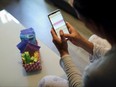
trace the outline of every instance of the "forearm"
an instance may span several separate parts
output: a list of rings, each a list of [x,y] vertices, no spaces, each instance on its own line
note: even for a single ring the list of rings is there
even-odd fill
[[[69,81],[69,85],[72,87],[82,87],[82,76],[79,70],[74,64],[71,59],[69,55],[62,57],[61,61],[60,62],[60,63],[62,67],[66,73]]]
[[[81,39],[79,41],[80,45],[79,46],[84,49],[91,54],[93,54],[93,50],[94,46],[92,42],[89,41],[85,38],[81,36]]]

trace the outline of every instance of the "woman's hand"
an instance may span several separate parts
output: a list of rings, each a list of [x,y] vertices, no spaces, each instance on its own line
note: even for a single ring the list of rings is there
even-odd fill
[[[85,38],[79,34],[76,30],[76,28],[75,30],[73,26],[72,26],[68,23],[67,22],[67,26],[69,30],[69,33],[71,34],[64,34],[64,37],[68,38],[73,44],[80,47],[84,49],[91,54],[93,54],[93,43],[90,42]]]
[[[60,37],[62,38],[58,38],[58,37],[52,28],[51,33],[53,38],[53,42],[58,50],[60,54],[61,57],[67,54],[69,54],[68,51],[68,47],[66,38],[64,37],[64,33],[61,29],[60,32]]]
[[[82,37],[72,25],[67,22],[68,23],[66,23],[70,34],[64,34],[65,37],[69,39],[67,40],[70,40],[74,45],[79,46],[82,44],[80,42]]]

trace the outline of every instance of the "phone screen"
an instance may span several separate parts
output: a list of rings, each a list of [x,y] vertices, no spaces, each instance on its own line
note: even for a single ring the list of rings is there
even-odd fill
[[[59,9],[58,11],[54,12],[49,15],[49,18],[54,29],[58,36],[59,38],[60,36],[59,31],[62,30],[63,30],[64,33],[68,33],[69,35],[69,32],[66,25],[62,15]]]

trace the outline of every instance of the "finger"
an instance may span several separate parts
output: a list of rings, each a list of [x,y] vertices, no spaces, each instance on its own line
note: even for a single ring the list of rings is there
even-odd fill
[[[52,28],[51,33],[53,38],[56,38],[57,36],[54,30]]]
[[[73,28],[73,26],[68,22],[66,22],[68,28]]]
[[[69,31],[69,33],[71,33],[73,28],[71,24],[67,22],[66,23],[67,27]]]
[[[66,22],[67,27],[69,32],[70,32],[70,28],[68,24],[68,22]]]
[[[60,30],[60,36],[62,41],[65,41],[64,33],[63,30]]]
[[[71,35],[69,34],[64,34],[64,37],[69,39],[70,37],[71,39]]]

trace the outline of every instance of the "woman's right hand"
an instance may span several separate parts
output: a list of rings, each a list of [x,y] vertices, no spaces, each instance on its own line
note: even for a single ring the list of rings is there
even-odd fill
[[[69,31],[69,34],[64,34],[64,37],[69,39],[73,44],[80,47],[84,49],[91,54],[93,54],[93,43],[88,41],[87,39],[80,35],[76,29],[70,24],[68,22],[66,23]]]
[[[65,37],[69,39],[67,40],[70,40],[74,45],[79,46],[81,45],[81,41],[80,43],[82,37],[77,31],[71,24],[67,22],[66,24],[68,28],[70,34],[64,34]]]

